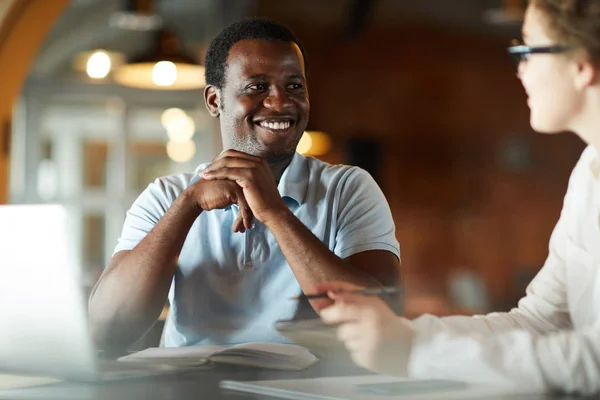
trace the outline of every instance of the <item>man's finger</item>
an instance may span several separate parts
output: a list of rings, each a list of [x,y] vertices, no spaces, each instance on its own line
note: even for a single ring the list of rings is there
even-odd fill
[[[242,212],[238,209],[238,214],[232,226],[233,233],[234,232],[244,233],[246,230],[246,228],[244,224],[244,220]],[[238,193],[238,203],[240,198]]]
[[[250,169],[255,168],[258,164],[253,161],[240,158],[232,157],[224,157],[216,160],[205,168],[200,172],[200,176],[204,176],[206,174],[219,169],[227,167],[234,168],[246,168]]]
[[[203,178],[207,180],[220,179],[226,179],[230,180],[235,181],[239,184],[242,182],[247,182],[251,175],[251,170],[247,168],[235,168],[223,167],[216,170],[205,173],[203,171]]]
[[[263,161],[263,158],[235,150],[231,149],[224,151],[215,159],[217,160],[226,157],[233,157],[240,158],[257,162],[259,162]]]
[[[242,215],[238,215],[232,226],[232,231],[235,232],[244,233],[246,229],[245,229],[243,221],[243,218],[240,216]]]
[[[237,203],[238,205],[238,218],[241,218],[246,231],[246,229],[251,229],[254,224],[254,219],[253,214],[244,196],[241,188],[239,188],[238,199]]]
[[[236,199],[236,203],[238,206],[238,213],[237,217],[232,226],[233,231],[243,233],[251,227],[251,222],[247,222],[252,219],[252,214],[244,196],[242,188],[235,184]]]

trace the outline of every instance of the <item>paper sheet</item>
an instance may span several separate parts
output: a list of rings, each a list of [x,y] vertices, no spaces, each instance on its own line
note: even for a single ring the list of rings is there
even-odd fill
[[[0,374],[0,390],[16,389],[23,388],[39,386],[49,384],[60,382],[60,380],[52,378],[43,377],[25,376],[18,375]]]
[[[427,382],[403,379],[380,375],[368,375],[364,376],[355,376],[320,378],[245,382],[239,381],[220,381],[220,388],[288,399],[305,400],[397,400],[418,400],[451,399],[457,400],[470,399],[501,399],[506,400],[514,396],[519,399],[544,399],[544,394],[532,392],[527,392],[477,385],[467,385],[464,389],[446,390],[440,390],[439,385],[431,385],[431,390],[415,390],[414,382],[419,382],[421,387]],[[402,386],[402,382],[407,384],[405,390],[401,390],[396,394],[378,394],[361,390],[361,385],[390,383],[395,382]]]

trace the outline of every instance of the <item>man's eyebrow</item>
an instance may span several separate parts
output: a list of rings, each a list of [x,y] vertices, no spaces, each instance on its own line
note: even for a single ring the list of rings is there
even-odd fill
[[[271,77],[267,74],[251,74],[253,75],[249,75],[246,79],[251,80],[258,79],[265,80]],[[298,79],[303,80],[305,79],[303,75],[301,74],[290,74],[286,76],[286,78],[291,79]]]
[[[247,79],[267,79],[270,77],[266,74],[255,74],[248,76]]]

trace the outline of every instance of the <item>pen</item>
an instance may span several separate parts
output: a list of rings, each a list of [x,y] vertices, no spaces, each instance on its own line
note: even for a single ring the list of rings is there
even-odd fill
[[[383,286],[385,287],[370,288],[366,289],[349,291],[349,293],[354,293],[364,295],[376,295],[391,294],[401,292],[402,290],[401,286]],[[294,300],[307,299],[312,299],[327,298],[328,296],[327,292],[323,293],[306,295],[304,294],[290,298]]]

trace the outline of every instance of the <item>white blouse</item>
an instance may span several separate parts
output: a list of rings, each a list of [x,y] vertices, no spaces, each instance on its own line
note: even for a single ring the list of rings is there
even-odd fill
[[[493,313],[485,316],[465,317],[461,316],[440,318],[429,315],[422,316],[412,321],[415,332],[412,349],[408,363],[408,372],[411,377],[452,379],[534,389],[551,390],[555,389],[587,394],[600,391],[600,159],[595,148],[589,146],[583,153],[571,176],[561,215],[550,240],[549,253],[546,263],[527,288],[527,293],[516,308],[506,313]]]

